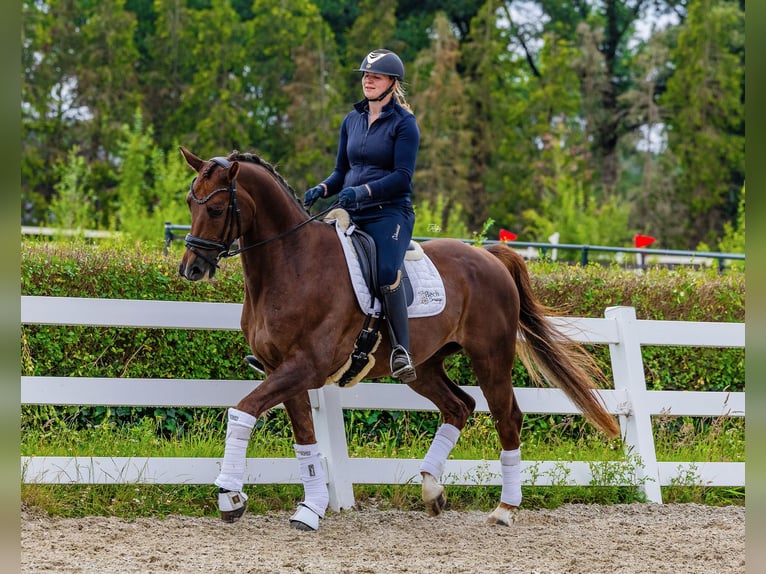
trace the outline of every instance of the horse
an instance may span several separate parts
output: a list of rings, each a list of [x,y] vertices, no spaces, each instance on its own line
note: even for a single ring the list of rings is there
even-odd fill
[[[244,514],[248,497],[243,491],[246,449],[256,418],[282,403],[291,423],[304,495],[289,523],[298,529],[316,531],[330,501],[314,428],[308,391],[337,381],[367,317],[356,301],[340,241],[333,226],[305,209],[293,189],[271,164],[255,154],[232,151],[228,156],[204,160],[180,145],[184,160],[196,173],[186,196],[192,222],[179,267],[180,276],[191,281],[213,278],[221,258],[240,255],[244,278],[244,296],[240,329],[265,371],[265,380],[228,411],[226,441],[220,474],[216,480],[220,518],[233,523]],[[475,408],[475,400],[445,373],[444,359],[460,351],[466,353],[499,435],[502,484],[500,501],[486,521],[499,525],[512,525],[521,502],[521,469],[520,436],[523,415],[513,392],[512,369],[517,354],[537,384],[549,383],[563,390],[591,423],[609,437],[619,436],[619,426],[594,390],[608,383],[605,376],[587,350],[545,317],[558,311],[542,304],[534,294],[524,259],[503,242],[479,248],[456,239],[442,238],[422,242],[422,248],[442,277],[446,294],[445,308],[434,316],[410,318],[411,348],[417,379],[406,384],[437,406],[442,419],[420,468],[423,504],[429,515],[438,516],[446,506],[446,494],[440,479],[446,460]],[[384,328],[367,377],[372,380],[391,375],[387,359],[392,347]]]

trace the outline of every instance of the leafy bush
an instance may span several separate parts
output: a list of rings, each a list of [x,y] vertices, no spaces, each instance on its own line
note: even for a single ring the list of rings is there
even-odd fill
[[[242,360],[249,350],[241,332],[158,329],[130,329],[60,326],[23,326],[21,345],[22,374],[28,376],[54,376],[219,379],[252,379],[256,375]],[[214,282],[188,282],[179,276],[176,269],[181,246],[174,246],[169,256],[137,246],[114,244],[91,245],[82,241],[70,244],[30,241],[22,244],[22,295],[189,301],[242,302],[242,269],[238,260],[224,260]],[[720,277],[715,271],[650,269],[642,273],[595,265],[584,267],[542,262],[529,264],[534,291],[543,303],[576,317],[602,317],[606,306],[634,305],[639,319],[744,322],[744,274],[735,272]],[[644,351],[647,384],[654,389],[723,390],[744,390],[744,349],[702,349],[667,347],[648,347]],[[146,416],[156,420],[164,433],[181,433],[191,419],[188,409],[67,406],[59,408],[58,414],[83,427],[91,427],[109,420],[136,425]],[[363,436],[374,437],[392,420],[431,433],[439,422],[431,413],[386,413],[349,411],[347,423]],[[475,384],[468,358],[460,353],[448,359],[448,373],[460,384]],[[524,368],[518,361],[514,369],[515,386],[531,386]],[[610,371],[608,349],[599,345],[592,349],[606,371]],[[549,419],[528,417],[528,429],[544,432]],[[40,411],[26,405],[24,423],[38,420]]]

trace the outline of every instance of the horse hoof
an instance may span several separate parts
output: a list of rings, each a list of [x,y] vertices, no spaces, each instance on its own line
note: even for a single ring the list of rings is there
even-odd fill
[[[439,516],[446,506],[446,493],[443,486],[439,484],[433,476],[427,473],[423,473],[422,492],[422,497],[425,504],[426,510],[430,516]]]
[[[501,503],[490,515],[487,520],[489,524],[505,526],[511,526],[516,521],[518,509],[519,508]]]
[[[224,489],[219,489],[218,502],[221,518],[224,522],[231,523],[235,522],[242,517],[246,509],[246,505],[248,497],[245,493],[236,491],[231,491]]]
[[[441,514],[441,513],[446,507],[446,494],[442,493],[435,499],[430,502],[430,504],[427,504],[426,509],[429,515],[435,517]]]
[[[301,503],[294,514],[290,517],[290,525],[297,530],[306,531],[318,531],[319,523],[320,516],[315,512],[305,505]]]

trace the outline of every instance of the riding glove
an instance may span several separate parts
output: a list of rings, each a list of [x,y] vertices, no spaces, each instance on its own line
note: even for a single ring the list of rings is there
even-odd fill
[[[313,187],[306,191],[304,195],[304,199],[303,203],[305,208],[310,208],[318,199],[324,195],[324,188],[320,185],[316,185],[318,186]]]
[[[339,195],[338,199],[340,207],[349,207],[355,203],[360,201],[364,198],[369,197],[369,193],[365,185],[359,185],[361,186],[348,187],[342,190]]]

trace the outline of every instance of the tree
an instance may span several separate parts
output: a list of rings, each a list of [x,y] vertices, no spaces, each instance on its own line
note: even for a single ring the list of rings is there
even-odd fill
[[[421,132],[421,141],[414,181],[415,197],[435,207],[441,205],[443,209],[441,227],[446,228],[451,212],[457,206],[470,204],[469,183],[471,148],[469,126],[469,106],[464,84],[458,73],[459,45],[445,14],[439,13],[434,22],[432,47],[422,52],[414,63],[411,85],[413,94],[410,100],[415,112]]]
[[[464,67],[462,76],[467,88],[469,112],[471,116],[471,162],[468,178],[471,201],[465,208],[469,227],[474,230],[480,228],[489,216],[489,192],[487,188],[487,179],[495,152],[497,135],[504,131],[500,125],[494,125],[497,118],[495,111],[495,94],[502,94],[507,87],[509,78],[502,73],[500,66],[508,60],[505,56],[507,43],[497,28],[497,13],[498,3],[494,0],[488,0],[479,11],[471,23],[471,30],[461,50],[461,61]]]
[[[346,34],[346,50],[341,61],[348,73],[345,80],[345,88],[342,93],[345,101],[349,102],[361,100],[360,74],[356,73],[350,73],[350,70],[357,69],[367,54],[374,49],[381,48],[391,49],[399,54],[404,47],[392,41],[397,28],[396,9],[397,4],[396,0],[361,0],[360,7],[360,14],[354,22],[353,26]],[[407,65],[405,61],[405,76],[407,72]]]
[[[64,230],[72,230],[81,233],[88,229],[92,229],[97,227],[94,220],[94,196],[90,183],[90,171],[78,147],[74,145],[69,151],[65,161],[56,165],[56,171],[59,178],[55,186],[56,196],[50,201],[50,221],[54,227]]]
[[[152,17],[155,21],[153,33],[146,38],[147,55],[142,76],[142,90],[145,95],[142,108],[146,121],[155,128],[155,135],[158,145],[166,149],[179,138],[184,138],[184,144],[193,145],[186,141],[186,135],[194,132],[195,119],[198,114],[192,114],[181,105],[192,82],[196,67],[194,55],[194,47],[197,42],[195,27],[192,22],[192,13],[183,0],[154,0]]]
[[[271,0],[256,0],[253,5],[254,17],[248,24],[248,91],[252,92],[250,109],[252,109],[250,146],[254,146],[271,162],[291,166],[287,171],[295,178],[307,165],[306,158],[319,159],[331,146],[333,158],[337,126],[330,130],[330,124],[335,116],[332,111],[338,101],[331,75],[337,67],[334,41],[316,6],[308,0],[286,0],[276,3]],[[293,169],[292,161],[295,151],[300,151],[302,155]],[[308,174],[302,173],[302,181],[295,180],[296,185],[302,186],[308,179]],[[321,153],[313,155],[313,146]]]
[[[191,58],[194,68],[194,73],[189,84],[184,86],[179,106],[174,117],[174,123],[183,123],[184,130],[173,134],[184,141],[184,145],[204,156],[224,155],[233,149],[248,149],[254,140],[254,134],[261,135],[255,128],[262,124],[258,120],[260,107],[256,91],[258,79],[251,75],[252,56],[247,49],[253,43],[252,28],[244,25],[228,0],[212,0],[210,8],[189,11],[190,28],[196,40],[191,44]]]
[[[299,192],[307,189],[326,177],[333,165],[337,149],[338,130],[346,103],[340,101],[340,95],[335,85],[339,67],[332,33],[322,20],[318,19],[310,28],[304,43],[292,49],[292,57],[295,67],[291,80],[286,83],[283,89],[288,99],[286,110],[286,135],[294,147],[283,163],[283,174]]]
[[[23,75],[21,99],[22,129],[21,145],[23,202],[31,219],[46,219],[45,210],[55,193],[58,173],[51,167],[66,161],[68,152],[79,139],[75,129],[79,111],[73,90],[76,83],[76,71],[81,45],[81,38],[75,31],[81,22],[77,2],[58,0],[42,3],[32,0],[25,0],[23,7],[22,48],[22,69]]]
[[[61,161],[64,155],[76,144],[90,171],[93,189],[97,191],[98,213],[104,223],[111,217],[105,208],[114,180],[112,160],[121,125],[129,119],[141,98],[137,89],[135,63],[139,57],[132,39],[136,20],[124,8],[124,0],[110,0],[94,3],[83,0],[52,0],[48,2],[29,1],[24,4],[24,77],[22,96],[24,114],[23,129],[23,183],[29,201],[36,202],[38,194],[47,202],[54,192],[55,184],[50,166]]]
[[[689,5],[688,18],[679,31],[677,44],[672,53],[675,73],[667,80],[667,90],[661,100],[666,109],[666,121],[668,128],[668,147],[676,162],[678,186],[673,200],[689,209],[689,221],[677,226],[678,234],[676,241],[691,249],[700,241],[713,243],[722,230],[723,222],[731,218],[738,202],[737,195],[744,181],[744,113],[742,83],[742,49],[744,37],[744,15],[736,3],[729,0],[701,0]]]

